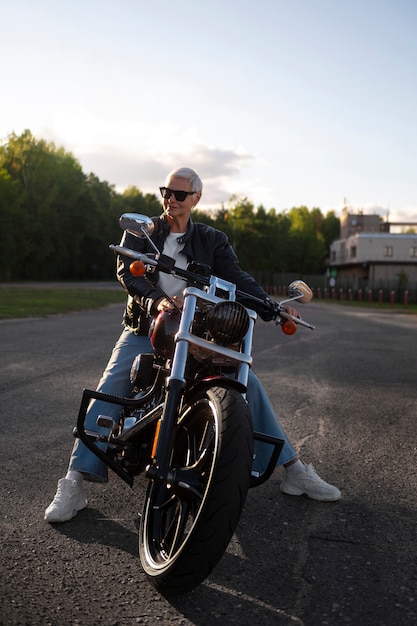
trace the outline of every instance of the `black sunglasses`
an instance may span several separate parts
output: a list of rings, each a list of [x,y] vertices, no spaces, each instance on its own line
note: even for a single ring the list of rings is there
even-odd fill
[[[178,202],[182,202],[185,200],[188,195],[192,195],[197,192],[192,192],[180,190],[173,190],[166,187],[159,187],[161,194],[164,199],[169,199],[173,193],[175,198]]]

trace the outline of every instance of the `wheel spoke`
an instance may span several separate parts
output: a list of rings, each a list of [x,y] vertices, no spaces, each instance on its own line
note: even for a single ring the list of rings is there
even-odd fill
[[[186,412],[181,421],[180,426],[173,449],[172,461],[173,467],[172,473],[174,478],[177,470],[180,474],[178,481],[187,482],[187,473],[190,472],[189,479],[191,490],[187,493],[183,486],[176,489],[175,481],[172,485],[154,485],[155,495],[152,508],[151,525],[154,537],[160,537],[154,544],[154,557],[156,561],[166,561],[173,558],[184,542],[191,529],[201,504],[207,478],[211,472],[211,465],[213,461],[213,450],[215,439],[214,417],[211,405],[207,402],[201,402],[198,406]],[[187,494],[181,497],[180,493]]]
[[[175,554],[184,540],[184,536],[186,535],[186,529],[189,516],[189,511],[190,507],[187,502],[177,499],[177,506],[176,513],[172,518],[171,522],[167,528],[161,545],[162,551],[166,553],[167,558],[172,558]]]

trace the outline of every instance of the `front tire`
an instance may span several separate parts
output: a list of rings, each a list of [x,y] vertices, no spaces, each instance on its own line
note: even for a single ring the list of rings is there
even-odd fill
[[[225,551],[238,523],[249,487],[253,457],[253,433],[250,413],[247,404],[237,390],[229,387],[215,386],[201,391],[186,404],[179,419],[171,452],[171,482],[161,484],[151,480],[148,487],[139,532],[139,552],[142,565],[148,577],[156,588],[166,596],[180,595],[190,591],[208,576]]]

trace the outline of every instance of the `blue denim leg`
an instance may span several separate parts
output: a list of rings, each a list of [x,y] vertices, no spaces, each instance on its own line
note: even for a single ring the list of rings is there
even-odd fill
[[[289,441],[275,413],[266,391],[259,380],[254,373],[250,371],[248,380],[247,399],[249,407],[251,412],[254,430],[266,434],[282,439],[284,443],[277,465],[283,465],[297,457],[297,453]],[[253,472],[262,473],[266,468],[271,455],[272,449],[270,445],[263,443],[255,442],[255,457],[253,465]]]
[[[119,396],[129,396],[132,390],[132,385],[130,381],[130,371],[132,363],[137,354],[153,351],[148,336],[137,336],[125,328],[121,334],[113,349],[110,359],[96,390],[106,393]],[[83,473],[86,479],[95,482],[107,482],[108,476],[107,466],[77,438],[72,452],[69,465],[69,470],[76,470]],[[108,433],[107,429],[97,426],[96,422],[98,415],[104,415],[112,418],[117,422],[121,406],[96,400],[92,400],[88,409],[85,421],[85,428],[97,432]]]

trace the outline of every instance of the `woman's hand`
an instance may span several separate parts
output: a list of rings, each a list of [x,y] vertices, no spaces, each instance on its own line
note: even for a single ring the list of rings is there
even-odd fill
[[[301,317],[297,310],[289,306],[284,308],[284,311],[289,314],[296,318],[300,319]]]
[[[180,309],[181,308],[183,304],[183,300],[179,297],[178,296],[174,296],[170,299],[178,306],[176,307],[174,306],[171,301],[166,298],[162,298],[158,301],[157,302],[156,307],[157,311],[168,311],[173,310],[176,308]]]

